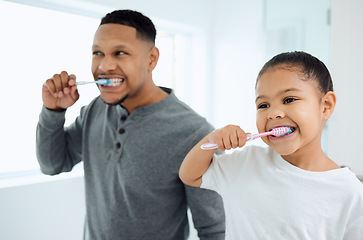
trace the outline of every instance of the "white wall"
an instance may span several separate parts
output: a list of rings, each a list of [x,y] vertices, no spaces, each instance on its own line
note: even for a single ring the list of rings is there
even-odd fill
[[[255,121],[255,97],[254,86],[256,77],[259,70],[263,63],[265,53],[263,48],[264,44],[263,19],[263,0],[250,1],[232,0],[227,1],[216,1],[214,13],[213,44],[213,61],[214,88],[209,97],[210,104],[214,110],[212,119],[217,128],[223,127],[227,124],[237,124],[251,131],[256,130]]]
[[[85,213],[84,189],[83,178],[77,177],[75,178],[55,180],[32,184],[26,184],[20,186],[0,188],[0,239],[5,240],[23,240],[27,239],[32,240],[81,240],[83,235],[83,228]]]
[[[335,112],[329,123],[329,139],[328,152],[330,157],[340,164],[349,166],[357,174],[363,176],[363,155],[361,150],[363,143],[362,139],[363,133],[363,129],[362,125],[363,119],[362,99],[363,79],[363,62],[362,58],[363,50],[363,19],[362,15],[363,9],[363,1],[359,0],[332,0],[331,23],[331,71],[337,96],[337,104]]]

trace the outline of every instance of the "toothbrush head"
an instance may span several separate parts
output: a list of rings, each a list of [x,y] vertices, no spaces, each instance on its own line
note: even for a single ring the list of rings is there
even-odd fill
[[[97,84],[102,85],[107,85],[111,83],[112,82],[108,79],[98,79],[96,82]]]
[[[271,130],[271,134],[277,137],[281,137],[286,135],[292,132],[291,128],[289,127],[277,127],[279,128],[275,128]]]

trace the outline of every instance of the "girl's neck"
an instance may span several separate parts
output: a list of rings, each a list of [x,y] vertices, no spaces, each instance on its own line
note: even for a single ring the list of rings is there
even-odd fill
[[[305,150],[307,149],[300,149],[294,153],[289,155],[285,155],[281,156],[282,158],[290,163],[295,166],[308,171],[314,171],[318,172],[327,171],[340,168],[340,166],[338,165],[324,154],[323,150],[320,148]]]

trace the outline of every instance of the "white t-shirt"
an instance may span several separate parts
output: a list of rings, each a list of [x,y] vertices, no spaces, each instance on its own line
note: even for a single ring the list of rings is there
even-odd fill
[[[344,168],[321,172],[307,171],[294,166],[286,161],[269,147],[263,147],[250,145],[229,154],[215,156],[208,170],[203,176],[202,188],[215,190],[222,196],[226,214],[226,239],[233,240],[341,240],[363,240],[363,186],[357,178],[348,168]]]

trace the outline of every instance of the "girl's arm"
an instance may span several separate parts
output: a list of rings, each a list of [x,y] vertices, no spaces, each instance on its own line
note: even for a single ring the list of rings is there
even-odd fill
[[[238,126],[233,125],[229,125],[221,129],[216,130],[209,134],[205,137],[196,145],[195,145],[187,155],[181,165],[179,172],[179,176],[182,181],[187,185],[196,187],[200,187],[202,183],[202,176],[207,170],[212,160],[213,156],[217,149],[203,150],[200,148],[202,144],[207,143],[215,143],[221,151],[230,150],[230,149],[244,146],[246,142],[246,133]]]

